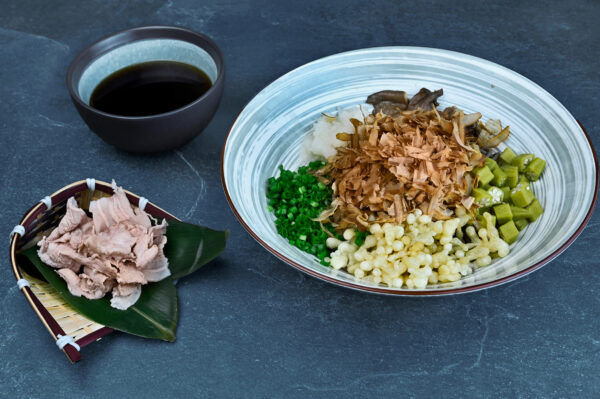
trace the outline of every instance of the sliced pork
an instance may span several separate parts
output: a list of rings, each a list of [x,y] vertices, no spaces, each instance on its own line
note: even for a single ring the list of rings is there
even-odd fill
[[[68,198],[66,212],[58,226],[51,234],[40,241],[38,253],[44,263],[57,269],[57,273],[65,280],[71,294],[97,300],[110,292],[112,293],[111,306],[124,310],[134,304],[141,296],[141,285],[162,280],[170,275],[167,259],[164,254],[164,249],[167,239],[165,235],[167,224],[165,219],[159,224],[145,212],[139,209],[133,209],[126,196],[125,192],[113,182],[114,195],[90,202],[91,219],[79,206],[73,197]]]

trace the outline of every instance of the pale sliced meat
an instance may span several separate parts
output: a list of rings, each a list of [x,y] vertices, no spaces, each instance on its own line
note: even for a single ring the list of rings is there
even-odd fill
[[[159,252],[159,248],[155,245],[153,245],[140,253],[139,257],[136,258],[136,262],[137,266],[143,269],[150,262],[157,256]]]
[[[152,227],[150,216],[150,215],[143,211],[138,208],[137,207],[134,211],[134,215],[128,220],[134,225],[136,225],[141,227],[148,228]]]
[[[79,286],[80,282],[80,278],[76,273],[69,269],[58,269],[57,273],[67,284],[70,293],[75,296],[79,297],[83,295],[83,293]]]
[[[117,279],[116,279],[119,284],[145,284],[147,281],[142,270],[138,269],[135,264],[127,263],[122,263],[117,266],[119,271],[117,274]]]
[[[41,246],[42,247],[38,252],[40,259],[46,264],[55,268],[64,268],[72,270],[74,272],[78,272],[83,262],[83,257],[74,249],[70,245],[63,243],[50,242],[46,240]]]
[[[105,281],[101,282],[85,274],[80,274],[80,288],[84,296],[89,299],[99,299],[103,297],[109,290],[110,284],[109,286],[105,285]]]
[[[135,215],[123,189],[114,185],[113,184],[114,194],[110,197],[104,197],[90,203],[90,212],[92,213],[95,232],[100,232],[114,225],[127,220],[133,218]]]
[[[70,292],[74,295],[94,299],[100,298],[112,291],[111,306],[120,309],[126,309],[136,302],[141,294],[141,286],[150,282],[159,281],[171,275],[168,265],[168,261],[164,254],[164,247],[167,241],[165,236],[167,225],[165,219],[160,223],[142,210],[132,208],[123,190],[113,182],[114,195],[91,202],[89,207],[94,218],[89,218],[84,211],[79,208],[74,198],[70,198],[67,202],[66,212],[56,229],[47,237],[40,239],[38,254],[43,262],[57,269],[57,273],[65,280]]]
[[[161,280],[171,275],[171,273],[168,267],[168,260],[161,251],[151,262],[150,261],[147,265],[142,271],[144,274],[145,279],[149,282],[156,282]]]
[[[136,241],[136,237],[132,236],[131,232],[123,225],[115,225],[114,227],[98,232],[94,235],[89,236],[86,240],[85,243],[88,249],[99,254],[110,255],[115,255],[126,256],[131,255],[132,248]]]
[[[111,305],[113,307],[121,310],[125,310],[137,302],[141,294],[141,285],[130,284],[132,285],[119,285],[114,288],[112,292]]]
[[[59,223],[58,227],[52,232],[48,239],[53,240],[63,235],[76,229],[81,223],[89,220],[89,218],[82,209],[79,208],[76,201],[74,197],[70,197],[67,201],[66,210],[65,214]]]

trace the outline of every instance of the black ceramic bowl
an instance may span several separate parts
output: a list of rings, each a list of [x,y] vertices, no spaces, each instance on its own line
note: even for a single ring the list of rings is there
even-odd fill
[[[154,152],[174,149],[191,140],[201,132],[211,120],[219,104],[223,91],[225,68],[223,57],[220,50],[213,41],[204,35],[181,27],[159,26],[149,26],[130,29],[113,34],[93,44],[81,52],[70,65],[67,76],[67,85],[72,99],[79,113],[91,130],[107,142],[123,150],[134,152]],[[195,101],[173,111],[149,116],[133,117],[115,115],[100,111],[89,105],[91,94],[101,81],[112,73],[128,66],[144,62],[161,61],[177,61],[192,65],[204,71],[212,82],[212,87]]]

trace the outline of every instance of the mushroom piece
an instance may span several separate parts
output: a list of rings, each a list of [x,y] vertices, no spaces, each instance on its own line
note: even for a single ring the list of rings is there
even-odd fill
[[[412,97],[408,104],[408,109],[411,110],[418,109],[429,110],[433,108],[438,105],[437,99],[443,95],[443,89],[435,90],[437,91],[432,92],[426,88],[422,88],[419,92]]]
[[[377,113],[381,112],[392,117],[396,117],[401,115],[404,110],[406,110],[406,104],[390,102],[391,101],[383,101],[374,105],[373,114],[377,114]]]
[[[488,158],[490,158],[496,161],[501,153],[501,152],[497,147],[493,147],[489,148],[480,147],[480,151]]]
[[[366,102],[375,106],[383,102],[387,102],[408,105],[408,98],[407,93],[403,91],[387,90],[383,90],[369,95]]]

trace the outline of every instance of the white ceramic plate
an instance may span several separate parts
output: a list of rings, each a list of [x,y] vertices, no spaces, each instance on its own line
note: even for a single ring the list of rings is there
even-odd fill
[[[573,116],[551,95],[533,82],[511,70],[488,61],[460,53],[437,49],[409,47],[385,47],[358,50],[334,55],[304,65],[279,78],[264,89],[250,101],[233,124],[225,143],[222,160],[222,176],[225,193],[234,212],[242,224],[255,239],[269,251],[290,265],[311,275],[336,284],[365,291],[398,295],[438,295],[472,291],[497,285],[527,274],[547,263],[566,249],[581,232],[591,215],[596,201],[598,181],[598,164],[589,139]],[[433,90],[444,88],[444,96],[439,100],[441,108],[454,105],[468,112],[481,112],[484,119],[498,118],[511,127],[511,136],[506,143],[517,152],[531,152],[547,160],[547,166],[542,178],[532,186],[546,212],[523,231],[507,257],[499,259],[457,282],[436,284],[421,290],[392,288],[359,280],[350,274],[320,265],[316,259],[291,245],[276,232],[273,215],[267,211],[266,180],[275,175],[280,164],[293,170],[302,165],[299,148],[304,136],[321,113],[335,113],[336,109],[364,103],[369,94],[386,89],[407,91],[411,96],[422,87]]]

